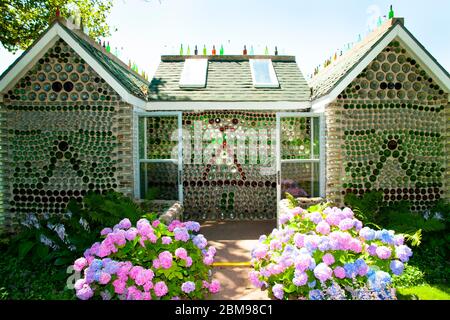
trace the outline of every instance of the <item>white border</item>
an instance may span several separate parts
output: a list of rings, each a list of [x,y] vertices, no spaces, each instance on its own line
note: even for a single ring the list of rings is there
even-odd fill
[[[247,101],[249,102],[241,101],[234,102],[232,101],[225,101],[221,102],[217,101],[179,101],[175,102],[155,101],[150,101],[145,105],[145,110],[150,111],[169,111],[214,110],[275,110],[273,111],[282,110],[294,110],[298,111],[311,108],[311,101],[305,101],[297,102],[289,101],[284,102],[282,101]]]

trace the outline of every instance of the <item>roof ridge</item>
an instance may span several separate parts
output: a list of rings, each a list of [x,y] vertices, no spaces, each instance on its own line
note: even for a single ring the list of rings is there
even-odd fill
[[[310,78],[311,82],[317,77],[325,72],[325,71],[330,70],[344,60],[344,59],[353,54],[369,43],[371,41],[383,34],[387,33],[394,27],[399,24],[404,25],[404,18],[393,18],[387,20],[380,26],[368,34],[360,41],[354,46],[350,49],[342,54],[342,55],[337,57],[337,59],[333,61],[328,65],[320,70],[317,74],[315,74]]]
[[[138,73],[132,69],[125,63],[120,59],[110,52],[108,52],[99,44],[92,38],[81,30],[80,29],[70,28],[68,24],[66,19],[62,18],[54,19],[63,26],[69,31],[80,37],[84,40],[88,42],[88,44],[92,46],[106,56],[112,60],[117,63],[122,67],[127,69],[135,75],[141,80],[148,84],[151,83],[143,77]]]

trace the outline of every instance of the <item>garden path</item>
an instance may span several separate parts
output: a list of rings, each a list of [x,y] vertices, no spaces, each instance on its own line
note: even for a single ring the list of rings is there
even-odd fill
[[[276,222],[274,221],[209,221],[202,224],[201,233],[208,239],[208,243],[216,247],[217,251],[215,259],[215,263],[249,263],[251,255],[250,253],[260,235],[265,234],[269,234],[276,227]],[[266,293],[252,286],[248,278],[248,273],[250,269],[248,265],[240,266],[215,266],[213,270],[214,278],[220,281],[222,289],[219,294],[214,295],[213,299],[234,300],[259,300],[268,299]]]

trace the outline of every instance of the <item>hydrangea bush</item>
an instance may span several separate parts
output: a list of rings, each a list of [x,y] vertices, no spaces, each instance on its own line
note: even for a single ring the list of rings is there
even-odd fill
[[[74,264],[74,269],[82,273],[83,277],[75,282],[76,295],[79,299],[86,300],[91,298],[131,300],[170,299],[202,299],[210,293],[217,293],[220,289],[219,281],[211,280],[211,268],[216,250],[211,246],[207,247],[207,240],[203,235],[197,234],[200,228],[199,223],[191,221],[186,222],[174,221],[167,226],[158,220],[151,222],[143,217],[134,228],[128,219],[124,219],[118,224],[112,228],[105,228],[100,232],[104,240],[95,243],[85,251],[84,256],[76,260]]]
[[[403,271],[404,265],[412,255],[411,249],[404,244],[404,237],[389,230],[374,230],[368,227],[363,227],[362,222],[355,218],[351,208],[340,209],[326,205],[311,206],[306,210],[299,207],[292,208],[280,217],[280,226],[268,236],[262,235],[252,251],[252,265],[254,269],[249,274],[252,284],[262,289],[268,289],[270,297],[278,299],[309,299],[313,300],[330,299],[395,299],[395,290],[391,288],[391,274],[400,275]]]

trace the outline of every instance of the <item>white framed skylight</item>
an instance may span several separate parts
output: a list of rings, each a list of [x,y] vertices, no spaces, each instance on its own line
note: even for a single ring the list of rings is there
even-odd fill
[[[279,88],[279,83],[275,71],[273,67],[271,59],[249,59],[251,72],[252,76],[253,84],[256,88]]]
[[[206,85],[207,68],[208,64],[208,59],[186,59],[184,62],[183,71],[182,71],[179,83],[180,88],[204,88]]]

